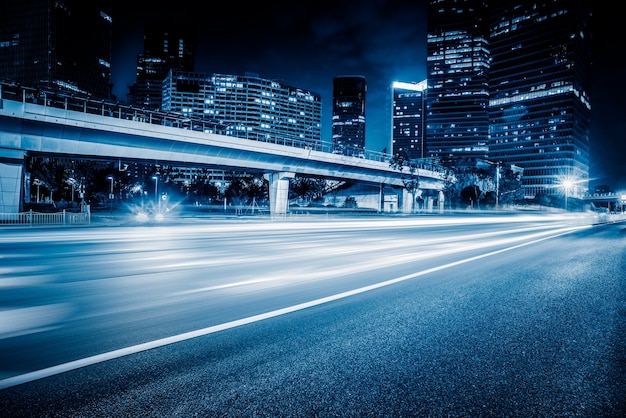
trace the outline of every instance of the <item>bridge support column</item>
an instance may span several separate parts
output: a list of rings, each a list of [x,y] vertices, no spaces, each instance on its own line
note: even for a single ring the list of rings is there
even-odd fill
[[[21,151],[4,149],[0,149],[0,213],[19,213],[21,206],[21,195],[25,153]]]
[[[406,190],[408,189],[403,188],[402,191],[402,213],[409,214],[413,212],[413,194],[408,191]]]
[[[269,183],[270,213],[272,216],[277,215],[283,215],[287,213],[288,200],[289,180],[295,177],[295,173],[287,172],[273,172],[269,173],[265,173],[264,177]]]
[[[439,191],[438,196],[438,205],[439,213],[444,213],[444,210],[445,196],[443,192],[444,191]]]

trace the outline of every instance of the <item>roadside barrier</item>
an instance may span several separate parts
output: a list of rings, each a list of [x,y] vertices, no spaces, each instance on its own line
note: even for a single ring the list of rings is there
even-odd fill
[[[83,224],[89,224],[91,217],[89,212],[84,212],[78,213],[62,211],[63,212],[45,213],[35,212],[31,210],[26,212],[12,213],[0,213],[0,225],[60,225]]]

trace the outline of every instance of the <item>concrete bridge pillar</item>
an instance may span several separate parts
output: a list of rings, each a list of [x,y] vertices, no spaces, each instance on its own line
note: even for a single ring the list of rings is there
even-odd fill
[[[402,191],[402,213],[408,214],[413,213],[413,194],[408,191],[406,190],[408,189],[403,188]]]
[[[21,195],[25,152],[21,151],[4,149],[0,149],[0,213],[19,213],[21,206]]]
[[[444,210],[445,196],[443,192],[444,191],[439,191],[438,196],[438,205],[439,213],[444,213]]]
[[[268,180],[269,184],[270,212],[271,216],[278,215],[283,215],[287,213],[288,201],[289,180],[295,177],[295,173],[287,172],[272,172],[270,173],[265,173],[264,178]]]

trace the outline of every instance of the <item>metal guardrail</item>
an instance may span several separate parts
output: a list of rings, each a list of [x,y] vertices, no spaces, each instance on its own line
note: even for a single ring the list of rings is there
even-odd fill
[[[241,134],[229,130],[229,126],[213,121],[186,116],[179,113],[145,109],[106,100],[97,100],[88,95],[68,92],[46,88],[32,88],[0,81],[0,107],[2,99],[24,103],[34,104],[61,109],[138,122],[218,134],[286,146],[313,150],[328,153],[333,153],[334,149],[332,142],[324,141],[313,141],[305,139],[274,134],[270,132],[257,132]],[[392,156],[384,153],[365,149],[361,155],[352,157],[375,161],[388,162]]]
[[[31,210],[26,212],[12,213],[0,213],[0,225],[65,225],[90,224],[91,218],[91,214],[88,212],[84,212],[78,213],[62,211],[62,212],[47,213],[35,212]]]

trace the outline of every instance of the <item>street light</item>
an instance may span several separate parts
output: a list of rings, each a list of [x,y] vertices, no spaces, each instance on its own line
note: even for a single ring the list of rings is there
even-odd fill
[[[158,178],[160,178],[156,175],[155,175],[151,178],[155,180],[155,204],[158,204]]]
[[[559,187],[563,188],[564,196],[564,202],[565,210],[568,211],[568,201],[570,194],[575,188],[577,184],[578,184],[582,181],[571,175],[565,175],[560,177],[558,183]]]
[[[499,189],[500,171],[500,167],[501,163],[502,162],[498,161],[496,167],[496,188],[495,203],[495,207],[497,211],[499,208]]]
[[[37,188],[37,204],[41,203],[40,202],[40,189],[41,181],[39,179],[35,179],[34,183],[36,184]]]
[[[565,179],[562,183],[562,187],[564,188],[565,200],[564,198],[565,207],[566,212],[568,209],[568,200],[570,189],[571,189],[573,185],[573,181],[569,179]]]
[[[72,206],[74,201],[74,196],[75,186],[76,180],[73,178],[69,178],[68,181],[70,183],[71,187],[71,196]]]
[[[114,177],[112,176],[108,176],[107,179],[110,180],[111,184],[110,192],[109,196],[110,204],[110,210],[112,214],[112,208],[114,196],[113,187],[114,189]]]
[[[500,174],[500,170],[502,162],[503,161],[498,161],[494,163],[490,161],[486,161],[488,164],[497,166],[496,167],[496,180],[495,201],[495,209],[498,210],[499,206],[499,191],[500,187],[499,186]]]
[[[111,200],[114,199],[114,177],[112,176],[108,176],[107,179],[110,180],[110,193],[109,197]]]

